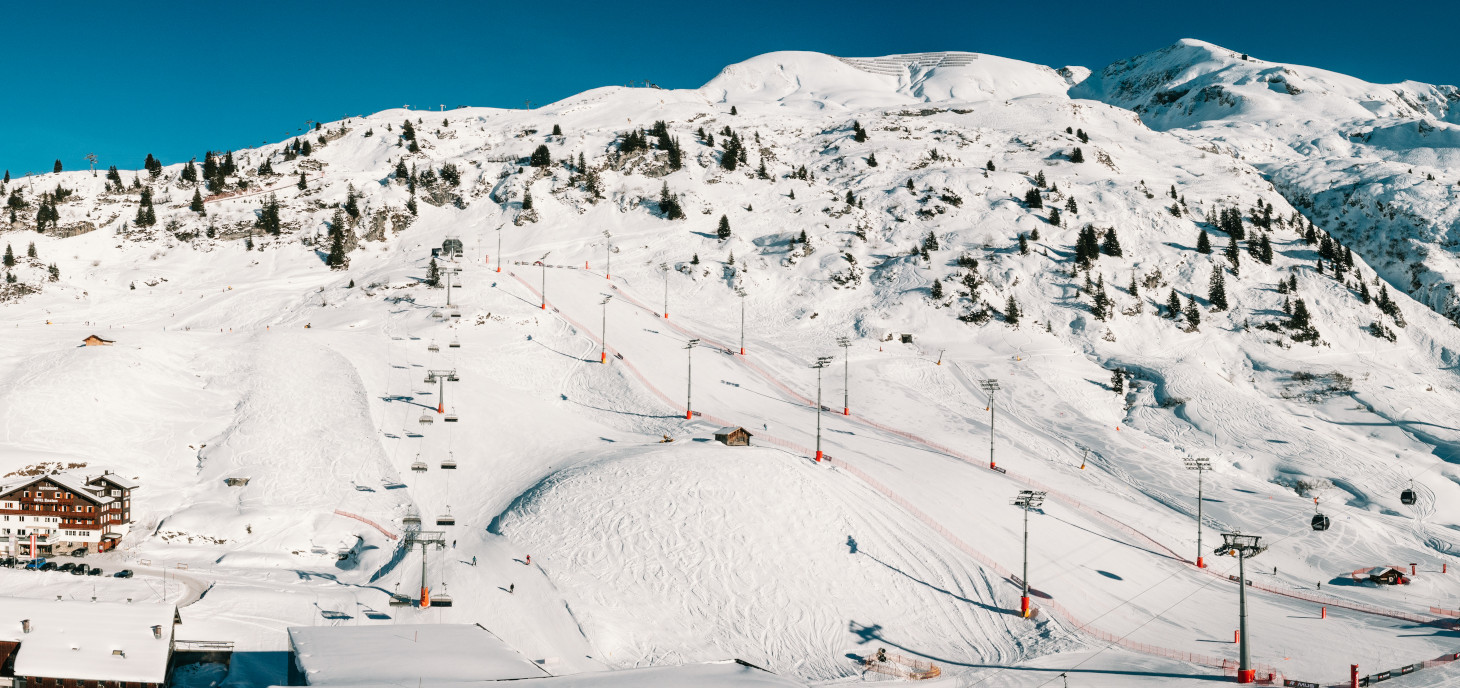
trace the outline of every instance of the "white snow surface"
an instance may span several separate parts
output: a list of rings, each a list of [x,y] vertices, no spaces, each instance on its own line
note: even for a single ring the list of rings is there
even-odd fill
[[[1459,505],[1460,331],[1394,277],[1394,257],[1314,211],[1273,175],[1305,154],[1278,140],[1259,158],[1255,125],[1312,92],[1314,122],[1362,116],[1318,87],[1243,101],[1243,122],[1136,107],[1183,78],[1204,82],[1253,67],[1213,47],[1188,42],[1130,68],[1162,75],[1121,91],[1117,73],[1043,67],[971,53],[847,61],[809,53],[775,53],[732,66],[702,89],[600,88],[536,109],[389,110],[297,132],[313,152],[288,160],[277,143],[233,152],[240,178],[278,198],[283,229],[276,237],[254,226],[267,193],[213,199],[195,214],[181,164],[120,177],[151,188],[158,224],[136,225],[140,191],[104,190],[105,173],[69,172],[11,180],[29,206],[0,236],[20,258],[0,296],[0,474],[78,464],[138,478],[134,529],[96,564],[139,572],[131,581],[0,569],[0,591],[38,599],[163,600],[183,605],[191,637],[239,643],[227,686],[281,685],[288,627],[480,624],[559,682],[635,679],[622,671],[740,658],[803,684],[854,680],[877,648],[937,664],[947,685],[1044,685],[1065,671],[1085,686],[1201,685],[1236,656],[1236,561],[1213,553],[1222,530],[1262,535],[1268,549],[1248,564],[1254,661],[1291,679],[1338,682],[1351,662],[1375,672],[1460,651],[1441,611],[1455,609]],[[1096,317],[1083,272],[1072,277],[1075,237],[1083,226],[1118,230],[1121,256],[1100,255],[1088,275],[1115,303],[1110,318]],[[465,244],[452,319],[444,290],[425,286],[431,250],[451,236]],[[1301,235],[1310,218],[1354,249],[1354,267],[1338,282]],[[1028,574],[1039,615],[1018,617],[1025,515],[1008,501],[1033,486],[1051,495],[1029,518]],[[1268,233],[1275,253],[1267,265],[1213,227],[1216,208],[1241,208],[1249,237]],[[661,120],[684,153],[676,171],[664,149],[616,154],[622,134]],[[1399,590],[1352,583],[1351,570],[1415,562],[1420,573]],[[360,220],[341,220],[349,266],[326,268],[330,223],[354,189]],[[57,204],[60,230],[33,231],[38,194],[60,185],[75,192]],[[1181,459],[1208,457],[1199,571],[1194,477]],[[1302,298],[1319,340],[1295,343],[1283,309]],[[741,424],[756,435],[751,448],[713,445],[714,428]],[[988,469],[990,403],[977,382],[1000,380],[995,406],[997,472]],[[415,597],[423,582],[452,607],[393,606],[391,594]],[[1449,117],[1394,99],[1368,110],[1384,116]],[[1162,316],[1171,293],[1201,314],[1198,328]],[[1366,87],[1314,70],[1311,78],[1350,101]],[[444,548],[404,547],[413,527],[447,532]],[[1443,685],[1458,669],[1439,665],[1393,685]],[[745,143],[745,164],[722,168],[727,126]],[[1207,294],[1214,267],[1225,275],[1229,309],[1213,310]],[[1403,322],[1361,299],[1387,288]],[[687,217],[669,221],[658,202],[666,185]],[[595,199],[576,164],[580,152],[602,184]],[[1252,207],[1274,205],[1271,228],[1253,226]],[[444,391],[424,381],[429,370],[457,372]],[[1311,531],[1315,496],[1333,528]],[[836,463],[813,462],[820,395],[820,446]],[[112,347],[79,347],[92,332],[117,341]],[[1110,385],[1116,367],[1133,374],[1119,394]],[[1023,202],[1042,174],[1041,209]],[[1011,298],[1023,314],[1016,326],[1003,317]],[[1204,228],[1216,252],[1193,250]],[[409,118],[419,153],[400,136]],[[527,165],[540,145],[552,164]]]
[[[545,673],[485,629],[472,624],[401,624],[388,626],[290,627],[289,634],[294,660],[309,685],[417,685],[421,683],[488,681],[542,677]]]

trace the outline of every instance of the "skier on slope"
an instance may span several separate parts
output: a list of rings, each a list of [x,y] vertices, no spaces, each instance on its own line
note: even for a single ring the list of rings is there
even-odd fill
[[[525,565],[531,565],[531,558],[530,554],[525,556]]]
[[[515,589],[515,583],[511,583],[513,584],[509,584],[509,590],[508,588],[509,594],[510,594],[514,593]]]

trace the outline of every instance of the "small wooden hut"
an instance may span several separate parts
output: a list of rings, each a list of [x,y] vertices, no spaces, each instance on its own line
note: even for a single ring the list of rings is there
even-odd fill
[[[715,432],[714,439],[728,446],[749,446],[751,434],[745,428],[737,426],[730,426],[721,428]]]
[[[99,335],[92,334],[83,340],[83,344],[86,346],[111,346],[115,341],[105,339],[98,336]]]

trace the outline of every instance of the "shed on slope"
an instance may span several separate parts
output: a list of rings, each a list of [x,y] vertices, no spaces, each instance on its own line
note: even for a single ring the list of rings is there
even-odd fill
[[[728,446],[749,446],[751,435],[745,428],[737,426],[729,426],[721,428],[715,432],[714,437],[716,441],[719,441]]]

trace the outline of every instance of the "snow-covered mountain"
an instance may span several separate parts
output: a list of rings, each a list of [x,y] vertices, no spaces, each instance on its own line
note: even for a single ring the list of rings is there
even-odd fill
[[[700,89],[598,88],[535,110],[388,111],[322,124],[285,142],[142,170],[64,172],[9,180],[0,237],[16,257],[0,311],[14,333],[0,341],[0,473],[59,456],[139,477],[138,522],[116,561],[186,564],[202,595],[186,601],[208,630],[259,650],[280,650],[282,626],[327,622],[478,621],[553,673],[739,657],[807,682],[844,680],[878,647],[936,662],[952,681],[1039,686],[1052,668],[1082,664],[1094,685],[1170,685],[1228,657],[1236,604],[1230,583],[1181,561],[1196,558],[1194,479],[1180,459],[1207,456],[1206,553],[1220,528],[1266,535],[1256,660],[1297,679],[1337,679],[1353,661],[1375,671],[1449,652],[1448,640],[1372,610],[1429,616],[1460,591],[1440,570],[1460,545],[1456,457],[1460,336],[1436,287],[1410,285],[1388,243],[1428,250],[1426,280],[1448,285],[1443,240],[1389,219],[1360,227],[1354,169],[1395,169],[1449,129],[1448,87],[1375,87],[1331,73],[1259,62],[1186,40],[1094,73],[963,52],[848,58],[801,52],[770,53],[730,66]],[[452,608],[387,607],[389,593],[419,588],[421,553],[390,537],[415,528],[447,530],[448,548],[428,551],[428,583],[456,598]],[[1034,517],[1029,574],[1042,614],[1018,618],[1022,514],[1007,501],[1035,484],[1052,495]],[[1405,594],[1352,583],[1350,570],[1413,561],[1423,569]],[[990,403],[977,381],[997,377],[997,472],[987,468]],[[1425,139],[1351,128],[1407,119],[1431,128]],[[750,429],[750,449],[709,442],[720,422]],[[1390,190],[1379,218],[1402,218],[1413,193]],[[452,269],[454,316],[431,272]],[[1311,619],[1321,591],[1343,624]],[[808,365],[836,352],[844,336],[847,356],[818,375]],[[93,330],[118,342],[111,348],[75,348]],[[0,569],[0,585],[20,591],[34,579]],[[455,262],[431,254],[453,237],[465,248]],[[1334,529],[1310,531],[1315,496]],[[457,371],[443,399],[428,371]],[[837,460],[835,470],[806,458],[817,445]],[[1438,153],[1428,169],[1442,182],[1452,166]],[[230,682],[283,681],[264,672]],[[1412,478],[1418,504],[1399,500]],[[1206,557],[1224,575],[1234,561]]]
[[[1375,84],[1317,68],[1270,62],[1199,41],[1184,40],[1166,48],[1111,64],[1070,91],[1072,97],[1096,99],[1135,111],[1150,127],[1176,134],[1190,144],[1238,158],[1262,171],[1285,197],[1324,229],[1361,251],[1385,279],[1452,319],[1460,319],[1460,300],[1453,288],[1460,276],[1455,247],[1460,246],[1460,216],[1456,212],[1460,134],[1460,88],[1408,81],[1396,84]]]

